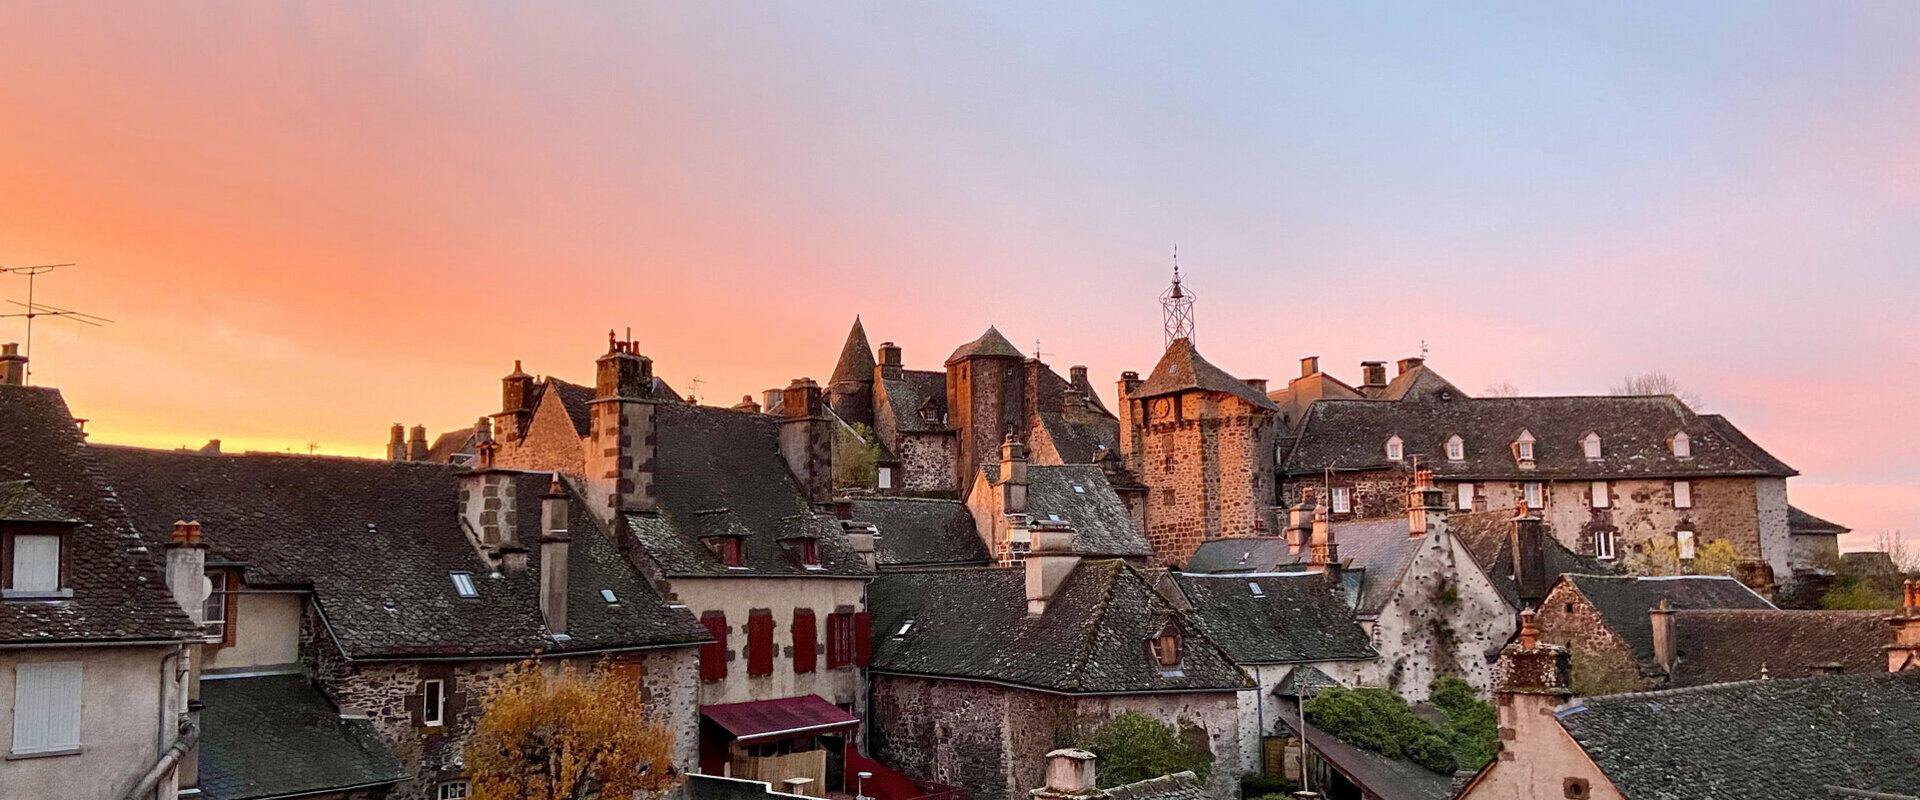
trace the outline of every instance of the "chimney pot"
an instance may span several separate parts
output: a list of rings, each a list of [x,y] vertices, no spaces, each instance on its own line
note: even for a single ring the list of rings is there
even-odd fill
[[[739,411],[749,413],[761,413],[762,407],[759,403],[755,402],[751,395],[743,395],[742,401],[731,408],[731,410]]]
[[[879,361],[878,368],[881,373],[880,377],[885,380],[900,380],[903,376],[902,352],[900,347],[891,342],[883,342],[879,348]]]
[[[1318,355],[1301,358],[1301,377],[1309,377],[1320,372]]]
[[[1064,526],[1037,528],[1030,531],[1031,548],[1024,562],[1029,616],[1037,616],[1043,614],[1050,599],[1080,562],[1080,557],[1072,553],[1073,530]]]
[[[26,384],[26,366],[28,359],[19,353],[19,343],[6,343],[0,346],[0,384],[17,386]]]
[[[390,436],[388,448],[388,459],[394,461],[405,460],[407,451],[406,438],[406,431],[403,424],[396,422],[390,427]]]
[[[1398,374],[1403,375],[1412,370],[1421,366],[1424,362],[1424,357],[1409,357],[1398,360]]]
[[[408,441],[408,460],[417,461],[426,461],[429,453],[429,447],[426,436],[427,432],[424,425],[416,425],[411,429]]]
[[[1387,384],[1385,363],[1381,361],[1363,361],[1361,364],[1363,376],[1363,386],[1373,388],[1384,388]]]

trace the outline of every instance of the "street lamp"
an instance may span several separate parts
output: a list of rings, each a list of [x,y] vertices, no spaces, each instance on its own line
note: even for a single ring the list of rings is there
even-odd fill
[[[856,800],[871,800],[864,795],[864,780],[873,777],[873,773],[869,771],[857,771]]]

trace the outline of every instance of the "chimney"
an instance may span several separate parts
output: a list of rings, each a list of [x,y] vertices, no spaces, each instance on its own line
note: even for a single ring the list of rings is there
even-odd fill
[[[390,429],[390,438],[387,450],[389,460],[396,461],[406,460],[407,449],[406,442],[406,429],[401,423],[394,423]]]
[[[7,343],[0,346],[0,382],[5,385],[22,386],[26,384],[26,370],[27,358],[19,353],[19,343]]]
[[[1662,598],[1657,606],[1649,611],[1649,617],[1654,658],[1656,663],[1664,673],[1671,676],[1677,657],[1676,649],[1677,645],[1673,619],[1673,610],[1666,598]]]
[[[424,425],[416,425],[411,429],[407,445],[407,459],[413,461],[426,461],[429,453],[429,447],[426,436],[427,432]]]
[[[755,402],[751,395],[744,395],[741,402],[733,406],[731,410],[749,413],[761,413],[762,407],[759,403]]]
[[[1571,670],[1567,648],[1539,642],[1534,611],[1530,608],[1520,612],[1521,626],[1518,641],[1503,649],[1501,659],[1506,662],[1505,679],[1495,694],[1513,695],[1518,694],[1559,697],[1572,695],[1570,688]],[[1506,727],[1506,719],[1502,716],[1502,727]],[[1507,707],[1508,703],[1500,703],[1501,708]]]
[[[1311,356],[1300,359],[1301,373],[1301,377],[1310,377],[1320,372],[1318,356]]]
[[[897,381],[902,379],[903,375],[901,348],[891,342],[883,342],[879,347],[879,357],[878,369],[880,379]]]
[[[1092,799],[1106,796],[1105,792],[1096,787],[1096,754],[1081,749],[1063,748],[1046,753],[1045,787],[1031,790],[1030,796],[1039,800],[1072,800],[1080,798]]]
[[[1816,676],[1831,676],[1844,674],[1845,670],[1845,665],[1840,662],[1823,662],[1809,665],[1810,674]]]
[[[548,489],[542,496],[542,533],[540,541],[541,575],[540,592],[540,608],[549,632],[557,637],[567,635],[567,604],[569,573],[568,564],[570,543],[569,526],[569,496],[559,476],[555,473]]]
[[[1088,375],[1088,368],[1084,365],[1074,365],[1070,367],[1069,382],[1076,386],[1090,386]]]
[[[1249,387],[1264,397],[1268,392],[1268,380],[1263,378],[1246,378],[1243,382]]]
[[[1143,382],[1136,371],[1126,371],[1122,373],[1119,383],[1119,389],[1123,400],[1137,390]]]
[[[1008,434],[1002,445],[998,481],[994,484],[1002,490],[1002,512],[1008,514],[1025,513],[1027,508],[1028,482],[1027,474],[1028,456],[1024,444],[1016,441],[1012,434]]]
[[[1386,370],[1385,363],[1381,361],[1362,361],[1361,365],[1363,376],[1363,388],[1384,388],[1387,384]]]
[[[818,507],[830,503],[832,495],[831,450],[832,438],[832,421],[828,418],[821,390],[810,378],[797,378],[782,392],[779,448],[809,503]]]
[[[1292,553],[1298,553],[1307,546],[1310,540],[1317,507],[1313,487],[1302,487],[1300,502],[1289,508],[1286,535]]]
[[[206,445],[199,449],[198,453],[216,455],[221,454],[221,439],[209,439]]]
[[[1893,643],[1887,646],[1889,661],[1889,671],[1896,672],[1911,670],[1920,670],[1920,580],[1908,580],[1903,582],[1903,595],[1902,608],[1887,620],[1893,629]]]
[[[589,404],[590,438],[584,468],[587,480],[584,487],[591,510],[602,523],[612,528],[619,515],[625,511],[651,512],[656,506],[654,479],[656,451],[656,403],[651,360],[640,353],[634,340],[618,340],[610,330],[608,352],[596,360],[595,397]]]
[[[523,371],[520,360],[515,360],[512,373],[503,377],[502,411],[497,416],[503,418],[497,426],[500,438],[510,442],[516,440],[532,416],[535,397],[534,378]]]
[[[1338,568],[1339,556],[1334,534],[1331,530],[1326,507],[1316,507],[1313,512],[1311,544],[1309,564],[1317,571],[1330,571]]]
[[[870,523],[857,523],[844,526],[851,548],[870,569],[876,567],[877,557],[877,529]]]
[[[1060,527],[1036,527],[1031,534],[1031,547],[1024,563],[1029,616],[1044,615],[1048,601],[1082,560],[1071,552],[1072,530]]]
[[[779,410],[782,397],[783,397],[783,390],[779,389],[768,389],[763,391],[762,412],[770,414],[777,414]]]
[[[176,521],[173,525],[171,538],[166,547],[166,580],[172,596],[194,623],[204,623],[205,602],[209,594],[205,568],[207,546],[201,539],[201,525],[196,521]]]
[[[1520,599],[1529,604],[1536,604],[1545,597],[1551,579],[1547,574],[1545,545],[1542,521],[1539,516],[1532,514],[1523,501],[1517,505],[1511,525],[1509,546],[1513,556],[1514,575]]]
[[[1447,512],[1444,493],[1434,484],[1431,470],[1422,468],[1415,471],[1414,486],[1408,493],[1407,504],[1410,537],[1418,537],[1444,529]]]
[[[1115,411],[1118,417],[1120,438],[1120,453],[1126,469],[1137,473],[1141,471],[1145,433],[1139,419],[1145,411],[1140,401],[1131,399],[1131,395],[1142,383],[1137,372],[1127,371],[1122,373],[1117,389],[1118,393]]]
[[[1409,357],[1398,360],[1398,374],[1403,375],[1412,370],[1421,366],[1424,362],[1424,357]]]
[[[476,468],[460,473],[458,499],[461,516],[470,535],[475,537],[478,548],[497,559],[501,554],[501,548],[515,541],[517,526],[513,473],[493,468],[494,452],[498,447],[491,438],[489,420],[481,418],[476,422]]]

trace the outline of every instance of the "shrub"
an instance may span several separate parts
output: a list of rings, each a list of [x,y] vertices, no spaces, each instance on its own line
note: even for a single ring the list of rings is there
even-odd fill
[[[1433,683],[1429,702],[1445,714],[1452,728],[1451,744],[1459,769],[1478,770],[1491,761],[1497,751],[1498,734],[1497,713],[1491,703],[1480,700],[1474,690],[1463,680],[1454,676],[1444,676]]]
[[[1097,777],[1101,789],[1191,770],[1203,781],[1210,775],[1212,756],[1211,752],[1173,728],[1139,712],[1127,712],[1108,720],[1087,737],[1084,746],[1098,756]]]
[[[1267,800],[1267,798],[1279,798],[1283,800],[1291,800],[1291,794],[1299,789],[1298,784],[1276,776],[1253,774],[1243,776],[1240,786],[1240,795],[1243,800]]]
[[[1457,768],[1454,753],[1449,743],[1450,733],[1414,713],[1404,699],[1388,690],[1376,688],[1350,689],[1331,687],[1308,700],[1305,711],[1309,724],[1351,745],[1415,763],[1437,773],[1450,774]]]

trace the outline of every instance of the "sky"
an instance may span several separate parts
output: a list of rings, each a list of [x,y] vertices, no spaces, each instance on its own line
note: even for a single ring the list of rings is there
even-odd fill
[[[629,329],[673,386],[720,405],[803,376],[824,380],[856,313],[874,341],[897,341],[909,367],[932,368],[991,324],[1055,365],[1087,364],[1099,386],[1153,366],[1163,342],[1158,304],[1175,244],[1197,307],[1196,345],[1215,363],[1243,377],[1291,378],[1305,355],[1352,382],[1360,361],[1418,355],[1470,394],[1503,382],[1527,394],[1601,393],[1628,373],[1663,371],[1803,474],[1789,483],[1793,504],[1856,529],[1846,546],[1865,549],[1897,529],[1920,545],[1920,314],[1920,2],[1127,3],[94,3],[15,0],[0,5],[0,266],[74,262],[37,280],[37,300],[113,319],[101,329],[43,318],[35,324],[34,382],[60,387],[96,442],[378,455],[393,421],[445,432],[498,408],[500,379],[519,358],[528,371],[586,383],[609,329]],[[3,275],[0,298],[25,299],[26,279]],[[22,338],[22,320],[1,319],[0,339]]]

